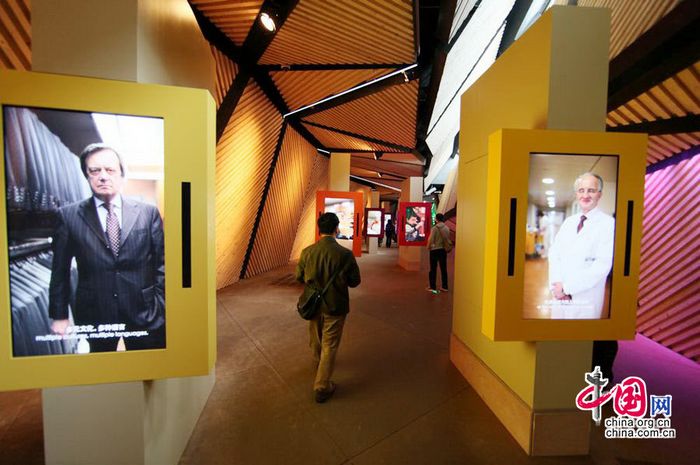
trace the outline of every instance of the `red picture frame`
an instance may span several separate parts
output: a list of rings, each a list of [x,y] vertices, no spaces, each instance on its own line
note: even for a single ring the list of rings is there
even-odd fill
[[[364,233],[366,237],[382,237],[384,233],[384,225],[383,221],[384,213],[383,209],[379,208],[365,208],[365,212]],[[379,212],[379,217],[378,222],[376,218],[377,214],[372,214],[372,212]]]
[[[432,204],[429,202],[400,202],[397,212],[398,218],[397,227],[396,225],[399,246],[425,246],[428,242],[432,225],[431,216],[431,210]]]
[[[362,252],[362,235],[358,225],[363,225],[364,217],[364,204],[362,192],[328,191],[317,191],[316,196],[316,218],[318,218],[327,211],[332,211],[338,215],[342,223],[339,225],[340,233],[335,239],[342,245],[353,251],[353,255],[357,257],[361,256]],[[317,226],[316,231],[316,240],[320,239],[320,234]],[[348,212],[349,203],[352,203],[352,213]]]

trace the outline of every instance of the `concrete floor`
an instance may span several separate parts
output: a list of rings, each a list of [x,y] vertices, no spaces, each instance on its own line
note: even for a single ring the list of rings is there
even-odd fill
[[[245,464],[482,464],[515,465],[519,464],[676,465],[700,463],[696,442],[700,435],[700,405],[695,396],[700,390],[700,366],[645,339],[622,344],[615,369],[618,376],[637,375],[647,378],[650,394],[674,394],[673,425],[679,433],[675,440],[604,440],[602,429],[592,428],[590,456],[528,458],[449,361],[448,344],[451,327],[451,293],[435,295],[426,292],[427,273],[406,272],[397,266],[397,249],[380,249],[379,254],[360,257],[363,283],[351,292],[351,307],[337,361],[335,379],[339,387],[334,397],[326,404],[316,404],[312,398],[313,373],[305,322],[297,316],[294,305],[301,290],[292,277],[293,267],[281,268],[230,286],[218,293],[218,345],[217,382],[180,462],[184,465]],[[23,391],[14,393],[0,393],[0,464],[26,465],[43,463],[40,391]]]

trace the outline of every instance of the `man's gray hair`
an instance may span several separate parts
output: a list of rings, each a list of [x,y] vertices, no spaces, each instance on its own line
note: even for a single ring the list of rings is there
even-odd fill
[[[594,173],[590,172],[585,172],[577,177],[574,183],[574,191],[578,190],[578,187],[582,179],[587,176],[591,176],[596,178],[598,182],[598,191],[601,192],[603,191],[603,185],[604,185],[602,177]]]

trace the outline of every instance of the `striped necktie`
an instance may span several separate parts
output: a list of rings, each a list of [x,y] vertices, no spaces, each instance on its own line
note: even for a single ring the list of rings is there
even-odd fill
[[[106,230],[110,245],[110,247],[115,257],[118,256],[120,244],[120,227],[118,219],[114,211],[114,208],[112,204],[106,202],[102,205],[107,209]]]

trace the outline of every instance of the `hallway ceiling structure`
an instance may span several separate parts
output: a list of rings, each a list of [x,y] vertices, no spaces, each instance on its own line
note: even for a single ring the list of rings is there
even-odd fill
[[[351,180],[377,188],[383,198],[396,198],[402,181],[411,176],[423,176],[425,161],[430,155],[418,150],[417,135],[421,102],[426,100],[427,87],[431,77],[431,66],[440,0],[413,1],[409,0],[274,0],[190,0],[190,4],[206,38],[220,50],[238,63],[241,71],[248,71],[289,123],[325,156],[331,153],[351,153]],[[262,12],[272,12],[280,24],[275,34],[265,32],[257,18]],[[420,29],[431,31],[421,37]],[[223,113],[227,111],[224,100]]]

